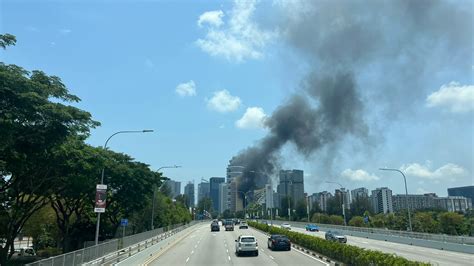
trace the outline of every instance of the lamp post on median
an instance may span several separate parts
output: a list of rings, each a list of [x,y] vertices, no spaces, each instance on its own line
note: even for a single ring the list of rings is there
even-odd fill
[[[346,218],[345,207],[345,198],[344,193],[345,195],[345,191],[344,187],[339,183],[338,182],[326,181],[326,183],[330,183],[339,185],[341,189],[342,199],[342,210],[344,221],[344,225],[347,226]],[[342,190],[344,189],[344,191]]]
[[[152,206],[151,223],[151,230],[154,230],[154,220],[155,206],[156,190],[157,190],[155,185],[153,192]],[[171,168],[179,168],[182,166],[174,165],[172,166],[163,166],[159,168],[158,168],[157,172],[158,172],[162,169]],[[160,185],[161,186],[157,189],[159,190],[164,185],[166,180]]]
[[[109,137],[106,141],[103,147],[104,151],[105,150],[107,149],[107,145],[110,139],[113,137],[118,134],[133,133],[149,133],[154,132],[153,130],[145,129],[146,130],[128,131],[120,131],[116,132]],[[101,212],[98,212],[97,219],[95,237],[95,245],[98,245],[99,233],[100,226],[100,222]],[[103,185],[104,184],[105,166],[103,166],[101,174],[101,183],[99,184]]]
[[[379,168],[379,170],[386,171],[393,171],[398,172],[403,176],[404,180],[405,189],[406,195],[406,200],[408,216],[409,224],[409,230],[412,231],[412,225],[411,218],[410,207],[408,197],[407,185],[406,178],[404,174],[401,170],[390,168]]]

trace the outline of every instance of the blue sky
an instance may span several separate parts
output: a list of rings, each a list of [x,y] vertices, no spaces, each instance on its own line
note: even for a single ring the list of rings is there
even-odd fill
[[[228,160],[246,147],[253,145],[268,133],[262,122],[298,88],[311,66],[320,62],[319,56],[309,57],[285,35],[299,12],[311,9],[299,0],[289,7],[281,1],[249,2],[190,1],[1,1],[0,6],[0,31],[17,35],[17,45],[0,52],[1,61],[19,65],[29,70],[40,69],[51,75],[58,75],[72,92],[83,100],[77,105],[90,112],[102,125],[93,131],[88,141],[93,145],[102,145],[109,135],[120,130],[154,129],[156,133],[119,135],[110,142],[110,147],[116,151],[125,152],[156,169],[160,166],[178,164],[183,168],[166,170],[165,175],[182,182],[199,181],[201,177],[224,176]],[[330,167],[321,159],[330,147],[306,157],[299,155],[290,143],[281,151],[283,168],[302,168],[306,174],[306,192],[335,189],[324,180],[336,180],[350,188],[390,186],[395,194],[403,192],[401,178],[395,174],[377,171],[378,167],[388,166],[407,170],[410,193],[434,192],[445,196],[447,187],[473,184],[474,144],[472,59],[459,57],[440,47],[446,58],[455,58],[440,65],[441,58],[427,67],[426,77],[410,91],[403,82],[394,82],[393,91],[412,92],[409,105],[394,116],[386,102],[374,100],[380,98],[379,93],[390,94],[382,90],[366,90],[361,95],[367,103],[365,110],[372,137],[365,141],[343,138],[337,146],[338,154],[332,157]],[[384,76],[384,63],[375,57],[356,74],[361,87],[370,87],[373,80]],[[472,47],[472,26],[463,29],[471,43],[461,43],[461,48]],[[463,8],[469,4],[464,3],[454,8]],[[472,18],[472,9],[466,13]]]

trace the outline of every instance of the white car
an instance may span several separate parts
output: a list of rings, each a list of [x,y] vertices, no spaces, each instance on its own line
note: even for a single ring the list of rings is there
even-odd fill
[[[288,223],[284,223],[280,225],[282,226],[281,227],[282,229],[291,230],[291,225]]]
[[[236,241],[235,239],[235,251],[237,256],[238,256],[244,253],[251,253],[255,255],[256,256],[258,256],[258,245],[257,240],[255,236],[247,235],[240,235]]]

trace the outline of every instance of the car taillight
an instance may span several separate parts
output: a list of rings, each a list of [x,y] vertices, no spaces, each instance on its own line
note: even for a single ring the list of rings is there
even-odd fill
[[[258,246],[258,242],[256,242],[256,246]]]

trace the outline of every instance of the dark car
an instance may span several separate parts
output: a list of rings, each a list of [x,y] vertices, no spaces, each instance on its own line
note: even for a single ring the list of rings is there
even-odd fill
[[[291,242],[287,236],[281,235],[271,235],[268,239],[267,244],[268,248],[272,250],[291,250]]]
[[[347,241],[347,237],[342,234],[336,231],[327,231],[325,235],[325,239],[331,241],[335,241],[341,243],[346,243]]]
[[[240,220],[239,219],[235,219],[234,221],[235,225],[236,225],[240,224]]]
[[[216,231],[220,231],[220,227],[218,222],[212,222],[211,225],[211,232]]]
[[[225,231],[234,231],[234,224],[232,220],[226,220],[225,222],[224,220],[224,225]]]
[[[313,224],[307,224],[305,228],[307,232],[308,231],[315,232],[319,232],[319,227]]]

